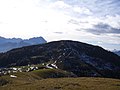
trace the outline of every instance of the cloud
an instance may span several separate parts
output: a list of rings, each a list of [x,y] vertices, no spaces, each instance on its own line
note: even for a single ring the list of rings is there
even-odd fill
[[[79,25],[81,23],[79,21],[72,19],[68,21],[68,25],[69,23]]]
[[[108,15],[108,14],[114,15],[114,14],[120,14],[120,9],[119,9],[119,6],[120,6],[120,0],[96,0],[96,5],[97,5],[97,12],[98,12],[98,14],[100,14],[100,15],[102,14],[102,15]],[[101,14],[100,13],[101,13]]]
[[[83,41],[83,42],[90,41],[94,43],[94,41],[96,41],[98,45],[99,44],[107,42],[110,43],[119,44],[120,42],[120,0],[70,0],[0,0],[0,35],[7,37],[16,37],[29,38],[29,37],[42,35],[44,37],[49,41],[61,39],[69,39]],[[4,24],[1,23],[4,22]]]
[[[65,1],[57,1],[53,3],[50,5],[52,8],[58,8],[62,9],[65,8],[63,9],[71,8],[71,6],[65,3],[63,2]]]
[[[3,22],[0,22],[0,24],[3,24]]]
[[[87,29],[88,32],[98,35],[103,34],[120,34],[120,29],[118,28],[114,28],[111,26],[107,24],[101,23],[99,23],[95,25],[94,24],[93,28]]]
[[[72,13],[74,17],[75,16],[79,15],[77,16],[82,15],[92,15],[92,12],[90,11],[91,10],[86,7],[78,6],[76,2],[76,5],[72,5],[68,3],[65,3],[67,2],[60,0],[62,1],[59,1],[55,0],[57,1],[52,3],[47,7],[51,8],[64,12],[66,14],[72,15]]]
[[[73,19],[71,18],[68,22],[68,24],[73,24],[77,25],[84,24],[88,24],[89,22],[85,20],[79,19],[75,20],[77,19]]]
[[[106,15],[103,20],[103,22],[104,22],[112,26],[112,27],[119,28],[120,28],[120,14],[117,14],[113,15]]]
[[[80,14],[92,15],[93,13],[90,11],[91,10],[85,7],[83,7],[75,6],[74,8],[73,6],[73,11]]]
[[[59,34],[63,34],[63,32],[55,32],[53,33]]]
[[[109,15],[110,14],[111,15],[120,14],[120,8],[119,10],[120,6],[119,8],[120,4],[120,0],[91,0],[93,1],[89,0],[64,0],[64,2],[72,6],[76,6],[86,8],[86,11],[90,12],[89,11],[93,13],[92,16],[94,13],[94,16],[99,16],[97,17],[102,16]]]

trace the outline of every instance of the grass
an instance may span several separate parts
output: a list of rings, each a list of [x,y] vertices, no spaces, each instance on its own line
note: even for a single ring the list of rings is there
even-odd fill
[[[41,70],[36,70],[31,73],[33,73],[38,76],[42,78],[55,78],[66,77],[70,77],[74,76],[72,77],[76,76],[72,73],[59,69],[39,69]]]
[[[0,85],[0,90],[120,90],[120,80],[118,79],[102,78],[92,78],[88,77],[72,78],[67,77],[61,78],[50,78],[51,74],[59,73],[61,76],[61,74],[64,75],[68,75],[69,72],[61,71],[63,70],[48,69],[44,69],[42,70],[38,70],[31,72],[26,73],[26,72],[19,73],[15,73],[13,74],[17,76],[17,78],[10,78],[10,76],[8,75],[0,77],[0,79],[2,82],[1,87]]]
[[[4,86],[0,87],[0,90],[120,90],[120,80],[110,79],[106,78],[108,79],[102,78],[89,78],[83,77],[81,78],[52,78],[46,79],[36,80],[32,82],[24,82],[23,80],[23,83],[16,84],[14,83],[10,83]],[[13,80],[14,82],[14,79]]]

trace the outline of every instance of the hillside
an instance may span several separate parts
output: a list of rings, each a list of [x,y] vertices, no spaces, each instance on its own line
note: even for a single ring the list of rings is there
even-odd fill
[[[120,78],[120,57],[113,53],[109,51],[107,51],[102,48],[98,46],[95,46],[80,42],[74,41],[64,40],[66,41],[60,41],[52,42],[44,44],[38,45],[29,46],[16,49],[14,49],[5,53],[1,53],[0,56],[0,67],[13,67],[18,66],[35,65],[40,64],[44,66],[46,68],[51,68],[64,70],[68,72],[70,72],[79,77],[79,76],[106,77],[116,78]]]
[[[8,38],[0,37],[0,52],[5,52],[15,48],[26,46],[39,44],[46,43],[46,40],[42,37],[36,37],[28,39],[14,38]]]
[[[0,77],[0,90],[119,90],[120,88],[120,80],[118,79],[102,78],[95,78],[85,77],[75,78],[75,76],[71,73],[58,69],[39,69],[41,70],[37,70],[29,72],[20,72],[8,74]]]
[[[86,77],[78,78],[57,78],[41,79],[35,79],[37,78],[33,77],[33,74],[31,77],[31,74],[25,74],[25,73],[18,76],[20,77],[15,78],[11,78],[7,76],[1,77],[0,80],[0,90],[120,90],[120,80],[107,78],[90,78]]]

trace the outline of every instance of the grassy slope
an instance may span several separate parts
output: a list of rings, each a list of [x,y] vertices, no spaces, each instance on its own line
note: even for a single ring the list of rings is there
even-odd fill
[[[0,86],[0,90],[120,90],[120,80],[111,79],[99,78],[87,78],[84,77],[80,78],[59,78],[49,79],[51,78],[47,79],[44,79],[32,81],[27,81],[25,82],[24,80],[22,81],[17,80],[20,81],[16,83],[16,81],[9,84],[5,85],[1,87]]]
[[[68,76],[68,72],[65,72],[60,70],[42,69],[44,70],[39,70],[31,72],[25,73],[26,72],[20,73],[15,73],[13,74],[17,76],[17,78],[10,78],[10,76],[8,75],[0,77],[0,80],[1,78],[4,82],[4,80],[10,82],[8,83],[0,86],[0,90],[120,90],[120,80],[118,79],[101,78],[90,78],[86,77],[76,78],[52,78],[50,77],[46,79],[43,79],[52,74],[56,74],[57,73],[61,75],[61,74],[66,76],[67,74]]]

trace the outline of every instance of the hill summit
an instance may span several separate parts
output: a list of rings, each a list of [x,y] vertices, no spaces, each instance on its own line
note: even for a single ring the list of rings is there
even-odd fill
[[[8,67],[19,66],[32,65],[43,64],[46,66],[44,67],[64,70],[70,72],[71,72],[77,76],[93,76],[97,77],[97,76],[101,77],[105,77],[120,78],[120,57],[117,55],[98,46],[95,46],[88,44],[76,41],[64,40],[60,41],[56,41],[48,43],[37,45],[29,46],[16,49],[14,49],[5,53],[1,53],[0,56],[0,67]]]

